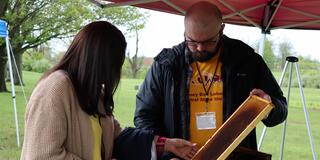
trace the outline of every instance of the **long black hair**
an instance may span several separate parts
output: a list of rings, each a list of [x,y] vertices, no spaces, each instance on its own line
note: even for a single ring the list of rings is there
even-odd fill
[[[46,73],[43,77],[46,77],[53,72],[57,70],[63,70],[67,73],[71,80],[75,89],[78,100],[83,111],[90,115],[104,115],[98,111],[98,103],[100,98],[103,97],[104,107],[107,115],[112,115],[113,109],[114,108],[113,95],[116,90],[120,80],[121,68],[124,62],[125,58],[126,43],[125,38],[119,29],[118,29],[110,23],[105,21],[96,21],[98,22],[93,22],[85,26],[75,37],[67,51],[59,63]]]

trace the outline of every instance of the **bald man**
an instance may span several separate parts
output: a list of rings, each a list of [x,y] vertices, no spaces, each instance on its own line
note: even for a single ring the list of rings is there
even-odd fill
[[[172,137],[183,138],[197,144],[199,148],[207,141],[249,95],[257,95],[273,103],[275,107],[268,116],[262,121],[266,126],[271,127],[281,123],[286,119],[287,113],[286,99],[271,72],[260,55],[256,54],[253,49],[241,41],[229,38],[223,34],[224,25],[221,12],[215,5],[208,2],[199,2],[190,7],[187,11],[185,17],[185,41],[169,49],[164,49],[153,59],[155,60],[148,73],[137,95],[136,104],[136,110],[134,120],[136,127],[152,130],[157,134],[167,137]],[[239,145],[257,150],[256,135],[254,129]]]

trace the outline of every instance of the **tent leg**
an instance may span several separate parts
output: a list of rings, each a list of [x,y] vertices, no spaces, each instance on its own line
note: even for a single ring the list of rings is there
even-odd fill
[[[267,129],[266,125],[265,127],[264,125],[263,130],[260,137],[258,145],[258,149],[260,152],[262,144],[262,143],[264,139]],[[279,85],[280,86],[281,86],[283,82],[285,73],[288,65],[288,61],[286,61],[286,62],[281,75],[280,78],[279,83],[278,81]]]
[[[16,105],[16,98],[14,84],[13,73],[12,69],[11,57],[9,45],[10,44],[9,42],[9,38],[7,35],[6,40],[6,46],[8,59],[9,69],[10,78],[11,84],[12,94],[14,109],[15,122],[16,130],[16,134],[17,146],[20,147],[20,141],[19,132],[18,119]]]
[[[306,105],[304,93],[303,89],[302,82],[300,75],[298,64],[299,63],[295,63],[296,73],[296,78],[297,76],[300,91],[301,99],[303,106],[303,108],[305,119],[307,129],[309,138],[309,140],[312,152],[313,160],[317,160],[317,156],[315,152],[316,152],[315,150],[312,136],[310,123],[308,109],[307,111]]]
[[[262,33],[259,43],[259,50],[258,52],[262,57],[264,53],[264,46],[265,48],[264,43],[265,45],[266,34],[264,33]]]

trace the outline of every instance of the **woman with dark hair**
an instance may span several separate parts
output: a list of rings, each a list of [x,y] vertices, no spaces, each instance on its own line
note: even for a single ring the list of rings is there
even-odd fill
[[[172,152],[177,155],[186,159],[190,159],[195,152],[194,144],[184,140],[178,139],[172,139],[156,136],[147,131],[134,128],[122,130],[120,126],[113,116],[113,110],[114,106],[113,95],[119,83],[121,72],[121,68],[125,59],[126,42],[124,36],[116,27],[109,23],[104,21],[97,21],[89,24],[82,29],[75,37],[69,48],[60,62],[50,70],[40,79],[31,96],[26,109],[25,120],[25,135],[22,151],[21,159],[84,159],[88,160],[93,159],[111,159],[113,154],[116,157],[121,157],[123,148],[130,148],[133,152],[130,153],[133,159],[150,159],[152,156],[152,148],[159,154],[164,151]],[[137,142],[141,145],[135,147],[130,145],[138,145]],[[114,148],[119,149],[114,152]],[[146,152],[147,148],[151,152]]]

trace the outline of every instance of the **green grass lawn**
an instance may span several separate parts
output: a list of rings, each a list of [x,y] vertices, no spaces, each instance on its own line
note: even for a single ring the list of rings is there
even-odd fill
[[[291,93],[289,110],[288,123],[285,145],[284,159],[296,160],[307,159],[312,159],[311,150],[309,143],[301,102],[300,96],[298,88],[292,88]],[[16,147],[15,131],[15,127],[12,100],[10,93],[0,93],[0,160],[19,159],[21,149]],[[122,79],[117,92],[114,98],[115,100],[115,115],[123,127],[128,126],[133,126],[133,116],[135,108],[135,97],[136,93],[135,86],[141,83],[143,80]],[[306,88],[304,90],[308,109],[310,116],[310,120],[314,142],[318,156],[319,158],[320,142],[320,123],[319,119],[320,115],[320,89],[314,89]],[[266,136],[262,147],[262,151],[273,154],[273,159],[279,159],[279,154],[281,138],[282,125],[272,128],[268,128]],[[25,102],[20,87],[16,86],[18,117],[19,118],[20,134],[21,144],[23,139],[23,130],[24,120]],[[24,72],[25,88],[27,96],[28,98],[32,91],[32,89],[41,75],[41,74],[30,72]],[[258,139],[263,126],[260,123],[257,130],[258,132]],[[10,91],[9,82],[7,86]],[[286,92],[286,88],[283,88],[284,92]]]

